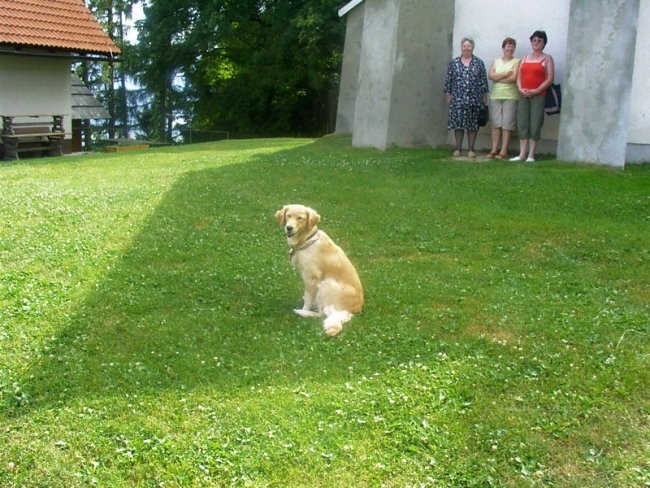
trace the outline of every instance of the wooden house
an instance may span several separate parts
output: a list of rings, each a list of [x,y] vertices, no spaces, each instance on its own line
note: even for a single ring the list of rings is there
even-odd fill
[[[48,126],[61,132],[62,153],[72,152],[72,128],[73,106],[79,98],[78,93],[74,96],[71,69],[73,62],[88,60],[114,60],[120,54],[120,50],[81,0],[0,0],[0,117],[14,126],[38,126],[39,131]],[[12,129],[2,128],[6,135]],[[2,139],[7,145],[7,136]]]

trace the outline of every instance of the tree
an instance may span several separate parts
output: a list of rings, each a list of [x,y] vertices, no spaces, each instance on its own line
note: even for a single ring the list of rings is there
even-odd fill
[[[184,79],[184,67],[190,58],[194,55],[186,41],[186,37],[193,27],[195,8],[192,1],[182,0],[159,0],[144,8],[145,18],[141,23],[133,66],[133,76],[144,88],[144,93],[140,100],[143,104],[138,117],[142,129],[152,138],[162,140],[171,139],[172,124],[177,117],[187,112],[188,87]]]
[[[173,118],[182,112],[196,128],[229,130],[235,135],[319,135],[331,130],[332,114],[334,110],[345,26],[336,15],[339,0],[155,0],[145,7],[146,20],[142,22],[138,47],[137,79],[145,87],[150,99],[142,118],[158,136],[170,131]]]
[[[245,11],[227,18],[222,30],[225,34],[220,44],[223,48],[204,54],[204,67],[195,83],[200,99],[203,93],[217,92],[210,109],[237,132],[260,132],[265,135],[298,134],[321,134],[328,131],[329,110],[332,104],[331,94],[337,88],[343,37],[343,25],[336,16],[336,2],[329,0],[307,0],[303,1],[276,1],[256,2]],[[209,118],[210,114],[201,110],[207,104],[202,104],[197,110],[197,115]],[[203,77],[206,72],[212,76]]]
[[[86,4],[89,9],[103,26],[111,38],[122,50],[121,62],[116,63],[114,59],[102,62],[94,61],[86,61],[77,67],[77,71],[83,81],[89,85],[98,98],[105,103],[111,117],[106,124],[109,137],[114,137],[116,125],[120,126],[123,138],[128,136],[130,115],[127,102],[128,98],[127,88],[128,64],[124,61],[132,59],[132,48],[125,39],[125,33],[124,21],[131,18],[133,5],[140,0],[86,0]]]

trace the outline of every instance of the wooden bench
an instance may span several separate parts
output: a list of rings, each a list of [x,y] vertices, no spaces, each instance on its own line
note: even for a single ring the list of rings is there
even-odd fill
[[[49,115],[1,115],[3,125],[1,135],[4,148],[4,160],[19,160],[18,153],[31,152],[38,152],[52,156],[62,156],[62,142],[66,135],[63,125],[63,115]],[[34,121],[22,121],[24,119],[39,119]],[[14,119],[22,119],[18,122]]]

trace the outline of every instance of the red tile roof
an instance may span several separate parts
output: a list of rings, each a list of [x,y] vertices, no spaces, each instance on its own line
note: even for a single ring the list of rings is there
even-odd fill
[[[52,49],[56,49],[80,53],[116,55],[120,52],[119,48],[115,45],[92,14],[86,7],[82,0],[0,0],[0,44],[19,46],[28,46]]]

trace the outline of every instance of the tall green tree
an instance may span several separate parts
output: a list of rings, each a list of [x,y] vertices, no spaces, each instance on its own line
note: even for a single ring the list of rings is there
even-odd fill
[[[129,60],[133,58],[132,46],[127,42],[125,22],[131,19],[133,7],[140,0],[86,0],[86,5],[102,25],[110,37],[120,48],[122,52],[118,62],[112,59],[107,61],[85,61],[77,68],[77,72],[107,108],[112,118],[105,122],[109,137],[115,137],[116,128],[119,128],[122,136],[127,136],[129,131],[130,117],[128,102],[127,78],[129,77]]]
[[[187,41],[187,37],[192,30],[195,18],[195,2],[186,0],[158,0],[144,7],[145,19],[140,23],[138,40],[133,65],[133,76],[143,88],[138,119],[142,129],[152,138],[166,141],[171,138],[172,124],[178,117],[185,116],[189,109],[187,104],[189,89],[185,79],[185,67],[194,55],[192,47]]]
[[[159,133],[169,132],[174,116],[182,112],[195,129],[225,129],[236,135],[319,135],[331,130],[336,97],[345,26],[337,16],[340,0],[153,0],[144,9],[146,18],[141,27],[138,49],[138,80],[149,91],[150,99],[142,117]]]

